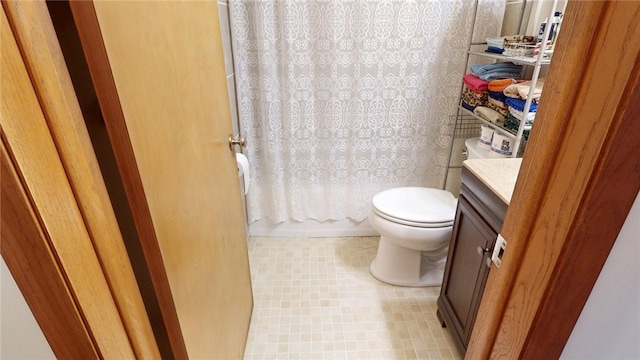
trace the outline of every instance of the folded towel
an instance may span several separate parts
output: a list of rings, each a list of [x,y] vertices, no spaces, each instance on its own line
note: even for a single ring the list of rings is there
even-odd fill
[[[519,78],[522,71],[522,65],[518,65],[513,63],[507,62],[497,62],[499,63],[487,64],[475,64],[470,66],[471,73],[481,79],[486,81],[490,81],[498,79],[509,78]]]
[[[461,106],[470,111],[473,112],[475,108],[475,106],[470,105],[463,100],[461,103]]]
[[[519,111],[524,111],[524,107],[526,102],[525,100],[508,97],[505,100],[506,105],[510,106]],[[531,102],[529,112],[534,112],[537,110],[538,104]]]
[[[498,63],[486,64],[475,64],[470,66],[470,69],[473,75],[479,76],[483,74],[495,71],[507,72],[520,73],[522,70],[522,65],[515,64],[510,62],[496,62]]]
[[[516,98],[525,99],[528,97],[531,87],[531,81],[526,81],[521,83],[509,85],[504,90],[504,94],[509,97]],[[535,88],[533,92],[533,101],[537,102],[541,96],[544,84],[544,78],[539,78],[536,83]]]
[[[523,111],[520,111],[510,106],[508,108],[508,112],[512,114],[515,117],[520,120],[523,120],[524,115]],[[526,123],[528,124],[533,123],[536,113],[534,112],[529,112],[527,115],[527,119]]]
[[[494,38],[486,38],[486,42],[488,46],[493,47],[495,47],[503,49],[505,37],[498,37]]]
[[[488,46],[485,52],[501,54],[504,52],[504,49],[497,47],[492,46]]]
[[[502,71],[498,70],[494,70],[496,71],[491,71],[483,74],[478,77],[481,79],[487,81],[491,81],[500,79],[511,78],[521,78],[521,74],[519,73],[507,71],[507,72]]]
[[[482,106],[486,104],[488,96],[488,91],[477,92],[470,90],[467,86],[463,86],[462,100],[469,105],[475,108],[477,106]]]
[[[488,90],[488,81],[485,81],[480,79],[472,74],[467,74],[463,76],[463,81],[466,86],[470,89],[476,91],[484,91]]]
[[[498,107],[503,108],[506,110],[508,109],[507,105],[502,101],[494,98],[490,96],[489,95],[488,102]]]
[[[490,97],[496,100],[504,102],[506,98],[506,97],[503,92],[491,91],[489,91],[489,97]]]
[[[501,114],[494,110],[490,108],[482,106],[478,106],[474,109],[474,113],[482,118],[495,124],[502,123],[504,122],[504,118]]]
[[[503,92],[505,88],[509,86],[518,82],[515,79],[511,78],[507,78],[505,79],[501,79],[490,81],[488,85],[488,89],[491,91],[498,92]]]
[[[511,131],[515,134],[516,134],[519,128],[520,120],[510,114],[507,114],[505,118],[505,122],[502,126],[506,129]],[[523,132],[523,138],[527,141],[530,133],[531,126],[529,126],[525,125],[525,128]]]
[[[503,102],[493,99],[489,97],[486,106],[489,108],[494,110],[499,113],[503,116],[507,115],[509,112],[506,106]],[[498,105],[501,104],[503,105]]]

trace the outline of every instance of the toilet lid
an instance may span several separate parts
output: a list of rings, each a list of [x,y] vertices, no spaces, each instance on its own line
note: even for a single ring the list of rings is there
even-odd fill
[[[375,195],[372,201],[374,211],[379,215],[391,221],[406,225],[424,227],[438,227],[451,226],[454,220],[457,200],[450,192],[438,189],[419,187],[404,187],[386,190]]]

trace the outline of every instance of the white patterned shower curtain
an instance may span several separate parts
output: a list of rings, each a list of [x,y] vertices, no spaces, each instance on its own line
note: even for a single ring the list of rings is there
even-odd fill
[[[251,161],[252,182],[247,202],[250,223],[266,217],[276,223],[288,220],[303,221],[309,219],[320,221],[348,219],[359,221],[366,219],[372,197],[381,190],[401,186],[440,186],[443,180],[451,138],[450,118],[457,106],[474,5],[470,0],[414,1],[351,0],[334,1],[232,0],[230,5],[240,129],[250,145],[244,151]],[[482,0],[477,22],[486,34],[474,34],[476,38],[499,33],[505,0]]]

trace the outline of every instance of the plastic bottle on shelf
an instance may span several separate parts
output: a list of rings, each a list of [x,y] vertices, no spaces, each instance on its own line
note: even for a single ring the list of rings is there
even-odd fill
[[[552,21],[552,26],[550,35],[550,39],[551,45],[555,45],[555,42],[559,33],[562,21],[563,15],[562,13],[558,12],[556,12],[554,17]]]
[[[555,12],[553,17],[551,21],[551,27],[547,39],[546,44],[545,57],[549,57],[548,55],[553,52],[553,46],[559,30],[562,18],[562,12]],[[542,46],[543,38],[546,27],[548,22],[548,18],[545,18],[540,26],[538,35],[537,40],[534,51],[534,56],[538,55]]]
[[[548,19],[549,18],[545,18],[540,25],[536,43],[533,55],[536,56],[538,55],[540,51],[544,33]]]

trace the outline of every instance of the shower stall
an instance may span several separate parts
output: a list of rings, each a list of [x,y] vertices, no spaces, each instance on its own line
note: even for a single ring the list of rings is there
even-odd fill
[[[246,199],[249,232],[253,235],[288,236],[363,236],[375,234],[366,221],[371,199],[378,192],[392,187],[411,186],[441,187],[448,158],[451,139],[451,117],[456,109],[474,12],[476,16],[476,30],[472,41],[481,41],[500,32],[504,10],[504,0],[480,0],[476,14],[474,2],[459,0],[435,1],[320,1],[316,0],[286,1],[237,0],[219,4],[232,111],[237,119],[238,132],[247,138],[248,145],[242,150],[249,160],[252,179]]]

